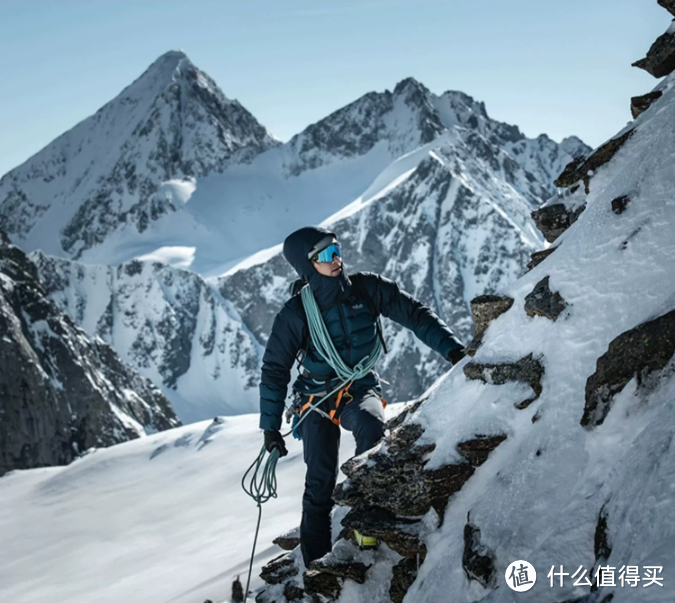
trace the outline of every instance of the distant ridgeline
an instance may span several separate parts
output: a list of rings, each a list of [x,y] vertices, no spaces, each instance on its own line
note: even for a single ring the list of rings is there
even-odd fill
[[[557,191],[552,181],[568,162],[591,151],[574,135],[557,144],[545,135],[529,140],[516,127],[489,118],[484,104],[457,90],[435,95],[412,77],[399,82],[392,91],[370,92],[281,144],[238,102],[229,98],[181,52],[168,52],[117,97],[0,180],[0,225],[17,245],[31,254],[47,296],[92,337],[101,337],[122,359],[159,386],[183,422],[257,410],[260,357],[275,314],[284,303],[291,271],[274,246],[296,227],[327,220],[341,238],[347,269],[380,272],[432,307],[467,342],[474,334],[468,301],[480,294],[493,293],[522,274],[531,255],[547,245],[529,215]],[[391,401],[412,400],[447,370],[446,362],[392,322],[384,325],[391,348],[378,370],[391,385],[385,393]],[[268,248],[235,267],[237,261]]]

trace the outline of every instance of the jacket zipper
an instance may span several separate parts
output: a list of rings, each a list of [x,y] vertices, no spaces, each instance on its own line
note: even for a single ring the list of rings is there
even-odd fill
[[[341,322],[345,335],[347,350],[348,357],[351,362],[351,343],[343,310],[342,305],[339,301],[338,303],[338,307],[341,319]]]

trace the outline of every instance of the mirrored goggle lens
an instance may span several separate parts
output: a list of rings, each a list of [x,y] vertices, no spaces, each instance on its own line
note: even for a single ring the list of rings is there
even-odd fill
[[[313,259],[317,262],[333,262],[333,257],[335,254],[339,258],[341,258],[341,253],[340,248],[338,244],[331,244],[315,255]]]

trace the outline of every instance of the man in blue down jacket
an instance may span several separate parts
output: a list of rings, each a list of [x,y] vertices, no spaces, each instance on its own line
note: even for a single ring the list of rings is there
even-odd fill
[[[338,241],[334,234],[319,227],[305,227],[288,236],[283,245],[284,256],[311,288],[336,350],[347,365],[353,367],[371,352],[379,335],[375,315],[383,315],[412,330],[421,341],[454,364],[464,356],[464,348],[444,322],[427,307],[400,289],[396,283],[373,273],[344,274]],[[264,431],[267,451],[277,447],[283,457],[287,452],[280,430],[291,371],[298,352],[306,351],[293,389],[304,405],[312,394],[322,397],[340,384],[331,366],[323,360],[310,340],[306,317],[300,295],[296,294],[287,301],[275,319],[264,355],[260,388],[260,426]],[[307,467],[300,532],[302,553],[306,566],[331,550],[330,512],[333,506],[332,494],[337,478],[340,427],[322,413],[312,411],[297,428],[303,440],[303,455]],[[348,391],[354,399],[342,406],[341,425],[355,436],[357,455],[371,448],[384,434],[384,414],[378,377],[372,372],[354,383]]]

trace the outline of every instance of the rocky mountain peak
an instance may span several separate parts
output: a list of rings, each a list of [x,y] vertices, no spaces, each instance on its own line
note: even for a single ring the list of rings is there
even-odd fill
[[[571,156],[575,158],[586,155],[590,150],[586,144],[576,136],[571,136],[564,138],[560,144],[560,148]]]
[[[173,50],[165,53],[159,57],[129,86],[118,96],[128,101],[134,98],[147,101],[166,93],[176,86],[197,92],[201,90],[197,97],[208,104],[212,105],[212,109],[221,109],[217,104],[209,103],[204,95],[211,95],[217,98],[219,104],[228,105],[237,102],[229,100],[215,82],[204,72],[199,69],[182,50]]]
[[[247,162],[260,153],[279,144],[241,104],[227,98],[211,78],[196,67],[182,51],[171,51],[161,56],[137,79],[98,111],[58,138],[25,163],[7,174],[0,182],[0,226],[26,250],[42,249],[51,253],[79,258],[89,249],[101,244],[115,231],[126,229],[142,233],[153,223],[183,208],[172,194],[157,194],[163,183],[195,178],[222,171],[233,162]]]
[[[402,95],[425,95],[429,94],[429,90],[419,81],[412,77],[406,77],[395,85],[393,93],[395,96]]]

